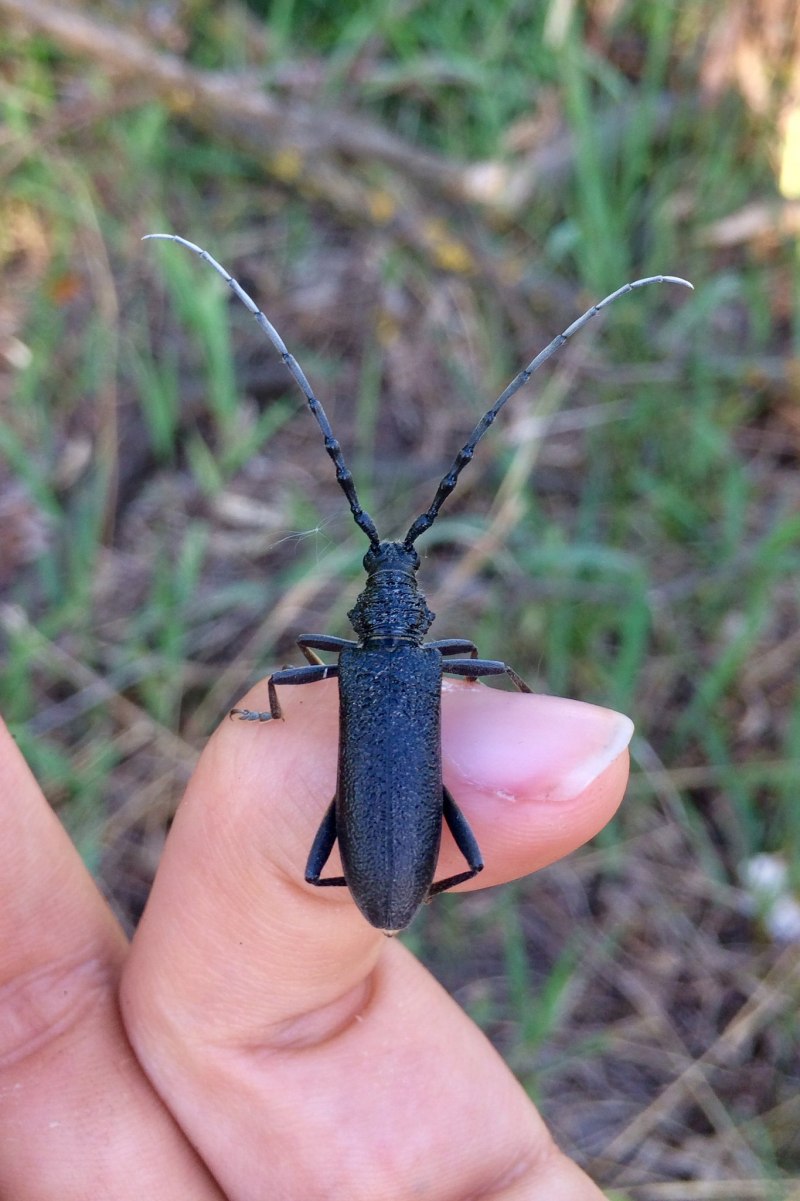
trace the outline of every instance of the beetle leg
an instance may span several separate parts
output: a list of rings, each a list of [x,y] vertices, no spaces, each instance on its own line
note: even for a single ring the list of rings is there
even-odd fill
[[[343,876],[339,877],[319,878],[332,851],[337,837],[335,807],[335,797],[327,810],[315,837],[308,859],[305,871],[305,881],[318,887],[325,886],[344,886],[346,882]]]
[[[522,679],[514,669],[501,661],[474,659],[456,660],[443,664],[443,671],[449,674],[465,677],[471,680],[476,680],[480,677],[492,675],[508,675],[520,692],[531,693],[531,689]]]
[[[428,893],[428,899],[474,877],[483,870],[484,865],[479,846],[466,819],[448,790],[443,787],[443,817],[460,851],[469,866],[469,870],[454,875],[434,883]]]
[[[268,693],[270,705],[268,713],[235,708],[230,711],[229,717],[237,716],[240,720],[265,722],[283,717],[275,685],[296,685],[320,681],[325,679],[338,677],[339,671],[338,664],[330,665],[316,663],[309,666],[289,668],[275,672],[268,680]]]
[[[296,639],[297,645],[309,663],[319,665],[323,662],[315,652],[317,650],[323,650],[338,653],[344,649],[356,647],[358,645],[355,641],[327,635],[302,635]]]
[[[473,659],[477,657],[478,652],[477,648],[473,642],[465,639],[443,639],[439,640],[434,640],[426,643],[426,647],[433,647],[439,650],[440,654],[444,656],[452,655],[469,654]]]

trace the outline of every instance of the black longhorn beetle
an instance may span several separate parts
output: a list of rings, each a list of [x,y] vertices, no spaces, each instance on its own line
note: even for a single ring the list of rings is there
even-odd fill
[[[295,640],[309,665],[275,671],[268,680],[269,712],[232,709],[241,720],[265,722],[283,717],[276,687],[339,678],[340,724],[337,791],[314,838],[305,871],[306,882],[318,886],[348,886],[358,908],[370,924],[388,934],[406,929],[422,902],[479,874],[484,864],[473,832],[442,780],[440,718],[442,673],[474,680],[489,675],[507,675],[522,693],[531,690],[511,667],[500,661],[480,659],[475,645],[467,639],[423,640],[434,619],[415,578],[421,561],[413,544],[432,525],[479,442],[505,404],[568,339],[615,299],[650,283],[673,283],[692,288],[690,282],[674,276],[652,276],[623,285],[584,313],[548,345],[511,382],[476,426],[441,480],[430,507],[413,522],[402,541],[382,541],[371,517],[361,507],[353,481],[323,408],[300,367],[268,319],[242,287],[207,251],[176,234],[153,234],[146,237],[177,242],[213,266],[266,333],[301,390],[318,425],[354,519],[370,543],[362,563],[367,574],[366,585],[348,616],[358,639],[306,634]],[[444,820],[469,868],[434,883]],[[338,839],[344,875],[322,878],[322,872]],[[321,661],[317,651],[336,653],[339,661],[332,666]]]

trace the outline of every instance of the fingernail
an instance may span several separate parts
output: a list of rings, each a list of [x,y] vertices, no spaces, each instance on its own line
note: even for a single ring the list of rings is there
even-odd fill
[[[634,727],[630,718],[607,708],[556,697],[503,692],[482,687],[460,686],[446,689],[443,710],[443,745],[448,765],[473,787],[516,799],[526,799],[535,794],[537,801],[563,802],[579,796],[628,747]]]

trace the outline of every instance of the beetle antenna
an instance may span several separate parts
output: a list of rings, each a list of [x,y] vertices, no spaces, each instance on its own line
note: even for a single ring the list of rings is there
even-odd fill
[[[348,501],[355,522],[368,538],[372,548],[376,549],[381,542],[373,520],[360,504],[351,473],[347,467],[339,443],[335,437],[322,404],[315,396],[303,371],[272,324],[251,297],[220,263],[201,247],[178,235],[160,233],[147,235],[142,240],[166,240],[178,243],[192,251],[217,271],[267,335],[305,397],[309,407],[324,437],[325,450],[335,465],[337,480]]]
[[[500,411],[510,398],[525,385],[538,368],[560,349],[569,339],[598,313],[620,297],[652,283],[672,283],[694,290],[690,282],[679,277],[659,275],[640,279],[622,286],[594,305],[551,341],[510,383],[475,427],[468,440],[458,453],[449,470],[442,478],[430,507],[414,521],[405,537],[403,545],[409,549],[419,536],[433,524],[445,500],[455,488],[460,474],[472,459],[476,446],[492,424]]]

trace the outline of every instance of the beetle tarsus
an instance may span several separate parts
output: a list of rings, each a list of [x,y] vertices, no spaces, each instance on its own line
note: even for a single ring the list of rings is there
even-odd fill
[[[229,718],[233,719],[235,717],[242,721],[258,722],[262,723],[273,720],[273,714],[266,712],[253,711],[246,709],[232,708],[229,713]]]

